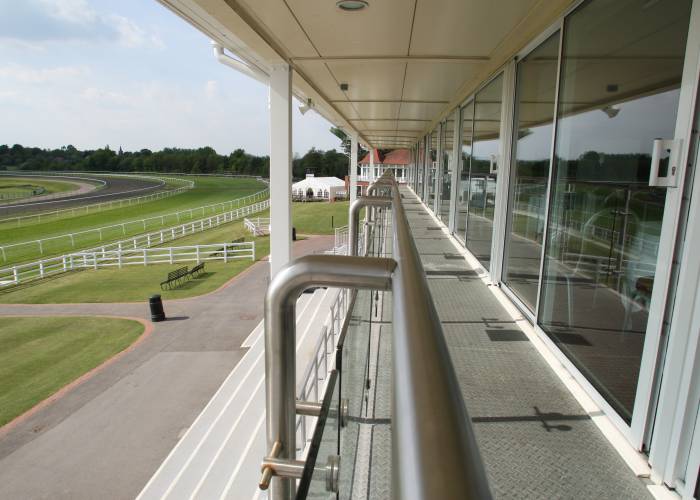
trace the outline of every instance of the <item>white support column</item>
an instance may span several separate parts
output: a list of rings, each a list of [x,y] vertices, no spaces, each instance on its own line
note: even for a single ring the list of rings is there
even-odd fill
[[[455,109],[453,117],[454,125],[452,159],[453,162],[452,171],[450,209],[449,223],[448,225],[450,233],[454,233],[455,229],[455,224],[457,205],[457,195],[459,191],[460,172],[461,162],[462,125],[460,118],[460,107]]]
[[[350,204],[351,206],[357,197],[357,166],[358,162],[357,151],[358,142],[357,139],[357,135],[351,135],[351,150],[349,171],[350,181]]]
[[[279,270],[291,260],[292,225],[291,220],[292,150],[292,96],[291,92],[292,74],[289,65],[285,63],[273,65],[270,75],[269,98],[270,120],[270,218],[271,222],[270,245],[270,274],[273,278]]]
[[[370,148],[369,151],[369,176],[370,182],[372,182],[376,180],[375,172],[374,167],[375,169],[374,160],[374,148]]]

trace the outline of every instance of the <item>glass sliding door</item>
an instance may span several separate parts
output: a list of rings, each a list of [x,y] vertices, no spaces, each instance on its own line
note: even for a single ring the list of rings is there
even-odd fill
[[[449,225],[449,219],[451,196],[452,178],[452,174],[454,167],[454,161],[453,154],[455,125],[453,117],[445,121],[443,125],[442,150],[442,176],[439,197],[439,217],[445,225]]]
[[[437,159],[438,150],[437,152],[438,140],[438,130],[436,129],[430,134],[430,152],[428,157],[427,190],[426,205],[432,209],[434,205],[436,193],[437,169],[436,171]]]
[[[503,275],[503,281],[531,311],[535,311],[539,283],[546,212],[546,195],[550,164],[557,77],[557,68],[560,33],[557,31],[518,63],[516,72],[515,133],[513,140],[508,219]]]
[[[462,142],[461,151],[462,159],[458,179],[455,221],[455,235],[466,244],[466,228],[470,190],[469,175],[472,153],[474,105],[473,100],[463,108],[461,112],[462,120],[462,131],[461,138]]]
[[[691,0],[597,0],[584,3],[565,20],[563,41],[555,153],[543,277],[538,319],[542,328],[624,420],[631,421],[650,306],[666,191],[648,186],[653,140],[674,136]]]
[[[425,140],[423,139],[419,142],[418,151],[417,178],[416,179],[416,193],[422,200],[423,194],[424,168],[425,162]]]
[[[485,268],[490,268],[491,245],[495,204],[496,181],[499,159],[501,102],[502,98],[503,76],[499,75],[476,94],[473,127],[472,155],[469,176],[469,192],[466,246]]]

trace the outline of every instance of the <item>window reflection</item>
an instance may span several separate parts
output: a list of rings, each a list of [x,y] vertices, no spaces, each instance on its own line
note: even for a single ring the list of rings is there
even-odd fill
[[[506,253],[504,271],[504,281],[522,301],[534,311],[537,298],[545,220],[546,193],[550,162],[559,39],[558,31],[520,62],[517,67],[516,86],[515,128],[517,133],[513,147],[513,172],[510,184],[508,239],[506,243]]]
[[[473,128],[474,135],[470,168],[468,214],[466,245],[479,261],[488,269],[490,265],[491,243],[492,238],[496,188],[496,179],[499,161],[498,157],[500,141],[499,137],[503,78],[500,74],[476,95]]]
[[[436,128],[429,137],[430,145],[430,152],[428,160],[427,182],[428,182],[427,188],[428,192],[426,203],[430,208],[434,207],[434,201],[436,193],[437,169],[436,171],[437,163],[438,130]]]
[[[439,216],[445,225],[449,225],[449,217],[451,196],[452,174],[454,167],[453,149],[454,145],[454,119],[448,119],[443,126],[442,151],[443,158],[442,161],[442,174],[439,198],[440,196],[439,207]]]
[[[563,53],[554,174],[539,321],[543,328],[625,419],[631,419],[652,289],[666,191],[647,187],[653,139],[673,137],[691,2],[687,0],[646,1],[636,0],[598,0],[587,3],[566,19]]]
[[[469,175],[472,152],[473,119],[474,111],[474,104],[473,101],[462,109],[462,137],[460,173],[458,179],[456,206],[455,235],[464,242],[466,242],[466,230],[468,203],[470,190],[469,179]]]

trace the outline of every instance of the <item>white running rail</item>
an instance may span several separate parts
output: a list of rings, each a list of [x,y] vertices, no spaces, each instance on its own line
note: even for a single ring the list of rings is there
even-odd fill
[[[222,261],[226,264],[229,260],[242,259],[255,260],[255,241],[236,243],[225,243],[172,247],[160,247],[150,248],[83,252],[67,255],[67,270],[82,268],[90,268],[95,269],[107,267],[121,267],[131,265],[174,264],[186,262],[194,262],[198,263],[210,261]]]
[[[127,228],[131,227],[130,231],[134,231],[134,227],[146,231],[148,225],[154,222],[159,223],[158,226],[164,226],[167,219],[176,218],[178,224],[181,223],[181,219],[186,217],[191,220],[198,215],[204,217],[207,211],[214,212],[229,210],[240,207],[266,198],[269,194],[269,188],[245,197],[218,203],[207,205],[142,219],[128,221],[121,223],[69,233],[56,236],[10,244],[0,246],[0,257],[7,263],[8,250],[21,250],[33,246],[39,255],[44,255],[45,245],[50,242],[58,242],[62,240],[66,243],[70,243],[72,248],[76,248],[76,238],[88,238],[91,234],[94,240],[103,242],[103,233],[110,230],[121,230],[122,236],[126,236]],[[83,245],[94,244],[97,241],[83,242]],[[16,261],[21,259],[11,259]]]
[[[267,199],[260,202],[242,207],[235,210],[151,233],[143,234],[133,238],[90,249],[78,253],[85,253],[132,250],[148,248],[170,241],[213,228],[226,223],[234,221],[269,208],[270,203]],[[64,262],[77,253],[73,253],[56,257],[0,269],[0,288],[19,284],[31,280],[65,272]]]
[[[108,267],[121,267],[130,265],[173,264],[188,262],[222,261],[226,262],[237,259],[248,259],[255,260],[255,242],[244,242],[242,243],[227,243],[174,247],[166,247],[85,252],[76,253],[42,261],[38,268],[17,266],[13,271],[12,275],[7,275],[0,271],[0,286],[6,286],[33,279],[74,270],[85,269],[96,269]]]
[[[173,196],[192,189],[195,185],[194,181],[172,177],[150,176],[132,176],[130,177],[157,179],[166,182],[174,182],[185,183],[185,185],[177,188],[158,192],[146,195],[90,204],[64,209],[56,210],[1,219],[0,223],[17,222],[17,227],[21,227],[23,221],[34,219],[38,222],[44,217],[68,214],[72,217],[78,214],[85,214],[129,206],[157,200]],[[112,176],[120,177],[119,175],[113,174]]]
[[[258,218],[244,218],[244,225],[247,230],[256,236],[260,236],[265,235],[270,233],[270,218],[256,217]]]

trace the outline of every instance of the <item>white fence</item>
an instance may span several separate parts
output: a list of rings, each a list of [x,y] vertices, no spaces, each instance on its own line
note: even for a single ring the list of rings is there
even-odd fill
[[[270,218],[264,218],[259,217],[255,218],[244,218],[244,225],[247,230],[256,236],[260,236],[265,235],[270,233]]]
[[[183,179],[168,177],[150,177],[150,179],[157,179],[166,182],[174,182],[185,183],[185,185],[174,189],[158,192],[146,195],[79,206],[63,209],[0,219],[0,223],[17,222],[17,227],[21,226],[23,221],[35,220],[37,222],[41,222],[42,217],[46,218],[52,216],[74,216],[78,214],[85,214],[140,204],[173,196],[189,190],[194,187],[194,181]],[[145,176],[132,176],[142,178]]]
[[[234,221],[269,208],[269,199],[263,201],[224,213],[155,232],[141,235],[131,239],[121,241],[79,252],[0,269],[0,287],[5,287],[63,272],[71,268],[65,268],[66,259],[70,259],[70,255],[100,253],[148,248],[170,241],[213,228],[226,223]]]
[[[166,219],[176,219],[178,224],[185,215],[191,220],[200,213],[203,218],[207,211],[213,212],[229,210],[249,204],[267,197],[270,190],[267,188],[261,191],[245,197],[227,201],[198,207],[147,218],[129,221],[76,232],[0,246],[0,252],[3,262],[7,262],[8,250],[21,251],[33,246],[40,255],[44,255],[44,246],[50,242],[59,243],[63,240],[66,244],[70,244],[71,248],[76,248],[76,238],[89,238],[91,234],[100,243],[103,239],[103,233],[112,230],[121,230],[122,236],[126,236],[127,228],[146,231],[148,225],[154,222],[161,226],[166,225]],[[83,244],[94,244],[94,241]]]
[[[227,243],[174,247],[144,248],[140,249],[95,251],[75,253],[41,261],[38,266],[17,266],[11,269],[0,270],[0,286],[6,286],[18,284],[27,281],[73,270],[113,267],[121,268],[128,265],[175,264],[189,262],[221,261],[226,262],[237,259],[248,259],[255,260],[255,242],[245,242],[241,243]]]
[[[131,265],[168,264],[174,264],[186,262],[194,262],[221,261],[226,262],[237,259],[248,259],[255,260],[255,241],[236,243],[226,243],[173,247],[161,247],[137,249],[82,252],[67,256],[72,268],[91,268],[96,269],[104,267],[121,267]]]

